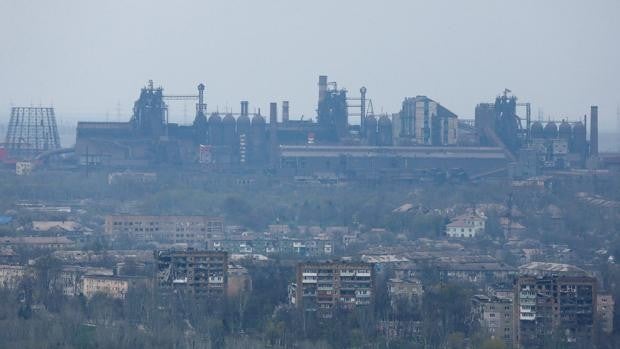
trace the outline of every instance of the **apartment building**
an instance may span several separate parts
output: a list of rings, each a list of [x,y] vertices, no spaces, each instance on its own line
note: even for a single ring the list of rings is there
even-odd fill
[[[113,276],[113,269],[91,267],[71,266],[63,266],[57,276],[54,286],[61,290],[64,296],[77,296],[84,293],[84,285],[83,280],[84,276]],[[89,291],[93,290],[92,286]]]
[[[224,223],[222,218],[201,216],[146,216],[124,215],[112,215],[106,216],[105,223],[105,233],[114,238],[124,234],[137,241],[149,242],[153,241],[163,243],[184,243],[190,245],[196,245],[203,247],[209,237],[218,234],[222,234],[224,230]]]
[[[574,266],[563,264],[534,262],[520,268],[520,274],[515,285],[515,298],[514,305],[515,329],[514,348],[544,348],[550,345],[549,341],[559,341],[568,348],[579,345],[580,347],[591,345],[593,339],[596,320],[596,309],[597,281],[583,270]]]
[[[91,298],[97,294],[102,294],[115,299],[125,299],[130,289],[136,286],[140,283],[146,284],[146,279],[139,277],[100,275],[86,275],[82,277],[82,293],[87,298]]]
[[[155,251],[155,257],[157,264],[157,282],[159,289],[161,295],[165,296],[174,292],[182,294],[186,294],[198,297],[203,297],[214,298],[226,295],[228,276],[228,253],[221,251],[202,251],[189,249],[187,250],[173,250]]]
[[[599,293],[597,296],[596,301],[597,312],[599,320],[601,330],[606,333],[610,335],[613,331],[614,321],[614,313],[615,301],[612,295],[608,293],[603,294]]]
[[[374,301],[374,272],[372,264],[360,262],[308,262],[297,264],[295,299],[297,307],[306,311],[317,312],[320,317],[327,318],[332,317],[336,310],[345,309],[351,310],[361,306],[370,306]]]
[[[473,318],[488,335],[492,338],[504,341],[509,348],[512,344],[514,339],[514,326],[513,303],[512,299],[495,297],[496,296],[476,295],[472,297],[472,308]]]

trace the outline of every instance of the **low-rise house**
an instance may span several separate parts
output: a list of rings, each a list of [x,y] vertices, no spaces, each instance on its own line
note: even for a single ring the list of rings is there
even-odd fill
[[[527,230],[527,228],[523,225],[518,222],[508,218],[509,217],[500,217],[500,225],[505,237],[510,240],[518,240],[522,238]]]
[[[10,247],[8,246],[0,246],[0,263],[3,264],[13,264],[17,263],[19,255]]]
[[[84,276],[113,276],[113,272],[111,269],[90,267],[70,266],[64,266],[61,270],[56,281],[56,286],[61,289],[63,294],[67,296],[77,296],[84,293],[84,287],[83,280]]]
[[[477,214],[473,214],[469,213],[471,214],[466,214],[455,217],[446,227],[446,233],[449,237],[454,238],[472,238],[477,236],[483,233],[485,228],[486,217]]]
[[[81,230],[82,228],[80,224],[74,221],[32,221],[32,227],[33,231],[38,232],[60,231],[65,232],[75,232]]]
[[[24,236],[22,237],[4,237],[0,238],[0,246],[19,247],[31,248],[48,249],[65,249],[73,247],[76,244],[71,240],[64,236],[45,237],[31,236]]]
[[[388,292],[392,308],[397,308],[398,302],[403,300],[408,301],[412,301],[420,297],[424,294],[424,289],[422,284],[419,280],[415,279],[403,279],[393,278],[388,280]]]
[[[83,294],[86,298],[91,298],[97,294],[102,294],[115,299],[125,299],[130,289],[131,288],[137,285],[146,283],[146,279],[138,277],[118,276],[92,275],[86,275],[82,278]]]

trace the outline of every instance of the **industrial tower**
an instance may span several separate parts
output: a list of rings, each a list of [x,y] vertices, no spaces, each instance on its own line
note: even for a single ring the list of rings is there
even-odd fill
[[[60,149],[61,145],[55,116],[54,109],[49,107],[13,107],[5,141],[6,148],[12,156],[23,157],[29,157],[48,150]]]

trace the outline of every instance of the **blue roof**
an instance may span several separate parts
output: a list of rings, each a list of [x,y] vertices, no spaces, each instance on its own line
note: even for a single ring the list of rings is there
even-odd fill
[[[9,224],[13,219],[12,217],[8,216],[0,216],[0,224]]]

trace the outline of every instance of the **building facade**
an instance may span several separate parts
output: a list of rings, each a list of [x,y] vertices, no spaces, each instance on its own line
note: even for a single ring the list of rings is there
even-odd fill
[[[297,264],[295,299],[297,307],[306,311],[317,312],[320,317],[327,318],[332,317],[335,311],[343,309],[351,310],[358,307],[369,306],[374,303],[374,272],[372,264],[360,262],[309,262]]]
[[[198,245],[203,248],[208,237],[215,234],[221,234],[224,230],[224,223],[222,218],[217,218],[202,216],[146,216],[124,215],[113,215],[106,216],[105,225],[105,230],[106,234],[112,237],[116,237],[126,234],[131,238],[142,242],[181,243],[185,243],[189,245]]]
[[[483,233],[485,228],[486,218],[480,215],[474,214],[466,214],[455,217],[447,226],[446,231],[447,235],[452,238],[470,238],[475,237]]]
[[[0,265],[0,288],[13,289],[17,288],[23,279],[27,272],[26,267],[19,265]]]
[[[155,256],[157,267],[157,282],[160,294],[164,296],[174,293],[185,294],[197,297],[217,298],[226,295],[228,276],[228,253],[221,251],[201,251],[188,249],[180,251],[174,250],[156,251]]]
[[[415,279],[405,279],[393,278],[388,280],[387,286],[391,305],[394,310],[398,305],[399,301],[406,301],[410,302],[417,298],[421,297],[424,293],[424,289],[422,284],[419,280]]]
[[[509,348],[512,345],[514,338],[513,306],[512,299],[495,297],[491,297],[484,295],[475,295],[472,299],[472,306],[473,318],[488,335],[492,338],[504,341]]]
[[[102,294],[115,299],[125,299],[130,289],[140,283],[146,283],[145,278],[121,276],[97,275],[86,275],[82,277],[82,293],[87,298],[91,298],[97,294]]]
[[[533,263],[520,268],[520,274],[515,285],[515,299],[514,304],[515,330],[514,347],[519,348],[544,348],[554,342],[560,342],[568,348],[578,344],[582,347],[591,344],[593,340],[596,317],[596,303],[597,283],[595,278],[589,276],[582,270],[573,266],[554,263]]]
[[[397,128],[399,133],[394,136],[403,144],[442,145],[457,145],[457,132],[458,120],[456,115],[438,103],[425,96],[417,96],[404,99],[399,117],[400,124]]]
[[[596,303],[597,311],[598,316],[601,330],[605,333],[610,334],[613,332],[614,322],[614,313],[615,301],[612,295],[607,293],[602,294],[598,294],[596,299]]]

